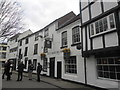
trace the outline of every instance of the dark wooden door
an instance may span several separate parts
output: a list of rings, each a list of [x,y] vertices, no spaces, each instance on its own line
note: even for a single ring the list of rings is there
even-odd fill
[[[50,74],[49,72],[50,77],[55,77],[55,58],[50,58]]]
[[[60,79],[62,75],[61,76],[62,72],[62,63],[61,62],[57,62],[57,78]]]

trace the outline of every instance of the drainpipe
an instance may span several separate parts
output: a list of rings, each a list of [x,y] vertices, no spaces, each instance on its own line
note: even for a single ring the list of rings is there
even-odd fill
[[[86,64],[86,55],[84,58],[84,67],[85,79],[85,83],[87,86],[87,75]]]

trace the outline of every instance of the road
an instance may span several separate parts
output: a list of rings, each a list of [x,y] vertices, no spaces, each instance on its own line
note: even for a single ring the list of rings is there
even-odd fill
[[[12,75],[12,80],[8,81],[5,80],[7,79],[3,79],[2,82],[2,88],[10,88],[8,89],[13,88],[34,88],[32,89],[37,88],[53,88],[54,90],[54,88],[58,90],[63,90],[61,89],[60,88],[50,84],[46,83],[42,81],[41,82],[37,82],[35,79],[31,80],[27,80],[29,79],[26,77],[23,78],[23,81],[16,81],[17,77],[17,75],[15,74]]]

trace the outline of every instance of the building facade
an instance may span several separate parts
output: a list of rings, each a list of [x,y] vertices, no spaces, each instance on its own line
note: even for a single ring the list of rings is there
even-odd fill
[[[22,33],[19,33],[9,39],[8,42],[7,55],[6,56],[7,60],[12,60],[13,62],[13,66],[14,64],[13,69],[16,70],[16,66],[18,62],[19,58],[20,59],[18,55],[18,51],[19,43],[18,44],[19,39],[20,39],[27,36],[33,32],[30,30],[26,31]]]
[[[4,64],[6,60],[6,58],[7,46],[8,46],[7,43],[0,43],[0,64]]]
[[[69,13],[57,19],[48,25],[46,26],[42,29],[25,37],[18,40],[19,45],[18,48],[18,56],[19,56],[21,61],[23,61],[26,67],[25,71],[29,70],[28,69],[28,64],[30,60],[31,60],[34,66],[34,68],[33,72],[36,73],[36,71],[37,63],[39,62],[43,65],[43,69],[42,73],[43,75],[47,75],[53,77],[55,77],[56,73],[55,75],[56,71],[54,70],[56,70],[56,66],[54,62],[51,62],[50,63],[51,60],[48,59],[51,59],[49,58],[54,59],[54,58],[53,54],[52,56],[47,55],[50,54],[52,51],[52,53],[56,52],[56,50],[58,46],[54,45],[56,44],[56,39],[58,44],[59,43],[58,41],[59,39],[57,35],[56,37],[56,29],[57,29],[64,23],[74,17],[76,17],[76,15],[72,12]],[[45,55],[45,57],[42,56]],[[55,60],[52,60],[53,61]]]
[[[84,0],[80,0],[80,11],[81,21],[82,39],[82,56],[84,57],[85,67],[85,75],[86,79],[85,83],[89,85],[91,85],[104,88],[118,88],[119,84],[120,76],[120,7],[119,0],[114,0],[114,2],[106,2],[106,0],[94,0],[96,1],[90,0],[84,2]]]

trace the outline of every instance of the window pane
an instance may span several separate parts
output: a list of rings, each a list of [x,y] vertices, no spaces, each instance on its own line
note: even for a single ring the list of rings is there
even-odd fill
[[[112,73],[110,73],[110,78],[112,79],[116,79],[116,76],[114,72]]]
[[[116,27],[115,26],[114,18],[113,14],[109,16],[110,23],[110,27],[111,29]]]
[[[103,20],[103,29],[105,32],[108,28],[108,24],[106,16]]]
[[[97,66],[98,70],[102,70],[102,66]]]
[[[89,25],[91,26],[91,35],[94,35],[94,28],[93,24]]]
[[[97,64],[101,64],[101,59],[97,59]]]
[[[109,72],[104,72],[104,76],[105,78],[109,78]]]
[[[108,71],[108,66],[103,66],[103,70],[105,71]]]
[[[102,71],[98,71],[98,77],[103,77],[103,72]]]
[[[120,72],[120,66],[116,66],[116,72]]]
[[[97,21],[95,24],[96,32],[96,34],[99,33],[99,26]]]
[[[114,59],[113,58],[109,58],[108,61],[109,64],[114,64]]]
[[[116,58],[115,60],[115,64],[120,64],[120,58]]]
[[[117,79],[120,80],[120,73],[117,73]]]
[[[102,20],[103,19],[99,20],[99,24],[100,32],[103,32],[103,25]]]
[[[109,66],[110,72],[115,72],[115,66]]]
[[[107,64],[107,59],[102,59],[102,64]]]

